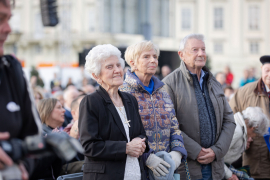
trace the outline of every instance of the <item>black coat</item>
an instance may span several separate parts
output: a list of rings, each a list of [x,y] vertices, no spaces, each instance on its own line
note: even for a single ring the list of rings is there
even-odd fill
[[[125,166],[127,154],[126,153],[126,145],[128,141],[126,135],[122,122],[119,115],[106,90],[100,87],[96,92],[85,97],[80,103],[79,124],[79,130],[81,143],[85,150],[85,154],[84,175],[83,180],[111,180],[113,179],[122,180],[124,179]],[[138,104],[136,98],[127,93],[118,91],[119,94],[122,99],[127,115],[128,120],[131,120],[129,132],[130,140],[137,137],[146,138],[146,148],[145,152],[149,152],[149,147],[147,142],[147,138],[138,110]],[[140,167],[142,176],[141,180],[146,179],[141,158],[139,158]]]

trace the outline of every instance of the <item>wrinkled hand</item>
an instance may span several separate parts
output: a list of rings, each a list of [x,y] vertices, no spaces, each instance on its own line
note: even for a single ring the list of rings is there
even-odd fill
[[[127,142],[126,150],[126,154],[131,155],[129,156],[137,157],[137,158],[143,154],[144,152],[146,147],[145,142],[145,137],[144,139],[138,138],[134,138],[133,140],[128,143]]]
[[[6,165],[9,166],[13,165],[13,162],[11,158],[5,153],[1,147],[0,148],[0,169],[4,169]],[[10,136],[8,132],[3,132],[5,133],[0,133],[0,140],[7,140],[9,137]]]
[[[237,176],[234,174],[228,179],[226,180],[239,180]]]
[[[202,149],[198,156],[197,161],[201,164],[208,164],[214,161],[215,157],[215,155],[214,151],[210,148],[204,149],[206,148],[202,148]]]
[[[154,154],[149,154],[151,155],[147,158],[146,162],[146,166],[150,169],[152,170],[154,175],[159,177],[160,176],[164,176],[169,173],[168,169],[166,168],[170,168],[170,164],[169,164],[165,161]]]

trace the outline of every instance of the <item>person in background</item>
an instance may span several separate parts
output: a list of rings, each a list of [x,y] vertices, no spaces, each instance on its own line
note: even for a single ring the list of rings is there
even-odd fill
[[[224,71],[224,73],[226,77],[226,83],[228,86],[232,86],[231,85],[233,81],[234,76],[233,75],[231,71],[229,66],[225,66]]]
[[[187,155],[178,122],[175,116],[175,111],[170,97],[165,90],[164,85],[155,75],[158,64],[158,59],[160,52],[157,46],[150,41],[143,41],[129,46],[125,53],[126,62],[130,65],[131,69],[127,71],[126,78],[123,84],[120,88],[120,90],[131,94],[137,99],[140,115],[149,140],[149,144],[151,149],[149,153],[144,155],[146,166],[149,167],[155,176],[164,176],[170,171],[166,171],[163,160],[154,154],[161,151],[165,151],[171,155],[171,158],[174,162],[174,168],[172,172],[186,159]],[[164,167],[165,171],[159,170],[159,166]],[[154,167],[153,164],[157,164]]]
[[[12,15],[11,8],[15,5],[15,1],[4,0],[0,0],[0,39],[1,37],[0,46],[0,107],[1,111],[0,130],[0,140],[10,140],[15,138],[23,140],[28,136],[37,135],[42,132],[40,120],[37,113],[33,96],[31,92],[20,63],[14,56],[8,55],[4,55],[4,44],[11,30],[9,23],[9,21]],[[1,176],[11,169],[13,179],[21,179],[25,180],[31,178],[31,174],[35,166],[33,159],[29,157],[20,162],[13,162],[10,156],[0,147],[0,166]]]
[[[62,105],[63,107],[65,102],[63,96],[63,91],[57,91],[51,96],[54,98],[58,100]]]
[[[100,179],[105,180],[145,180],[144,171],[141,156],[144,152],[148,152],[149,150],[147,137],[140,118],[137,101],[132,95],[118,90],[119,86],[123,84],[123,75],[124,61],[121,57],[121,52],[115,47],[109,44],[95,46],[90,50],[86,58],[85,68],[100,85],[98,89],[93,93],[84,97],[80,104],[79,119],[79,134],[81,143],[85,150],[85,159],[83,180],[90,180]]]
[[[46,138],[46,134],[53,132],[59,132],[61,127],[64,122],[64,116],[65,110],[61,104],[57,99],[51,98],[47,98],[49,99],[44,99],[39,102],[38,106],[38,110],[43,126],[43,133]],[[34,172],[32,176],[33,179],[54,179],[54,177],[58,177],[60,175],[62,164],[62,160],[53,155],[48,156],[50,157],[40,158],[35,161],[35,168]]]
[[[65,127],[71,122],[72,118],[73,120],[70,108],[72,101],[79,96],[79,92],[74,86],[70,85],[64,92],[63,96],[64,100],[64,107],[66,111],[65,112],[65,122],[63,123],[63,127]]]
[[[44,99],[43,93],[41,88],[36,87],[33,91],[34,93],[35,103],[36,107],[40,101],[40,100]]]
[[[254,67],[250,67],[249,72],[250,70],[249,77],[249,81],[251,82],[255,82],[257,80],[256,75],[256,68]]]
[[[270,55],[265,55],[260,58],[262,74],[260,79],[254,82],[247,84],[241,88],[237,90],[232,98],[229,103],[234,113],[241,112],[248,107],[258,107],[262,108],[263,112],[269,119],[270,115],[269,113],[270,81]],[[256,136],[251,144],[249,149],[243,153],[243,166],[250,165],[250,173],[252,178],[259,179],[266,179],[270,180],[270,170],[269,151],[265,142],[264,138],[261,136]]]
[[[88,95],[89,94],[90,94],[96,91],[96,89],[93,85],[89,84],[88,84],[84,86],[83,85],[82,89],[84,93]]]
[[[163,67],[162,65],[161,72],[161,79],[165,78],[168,74],[170,74],[172,70],[171,69],[168,65],[164,65]]]
[[[224,94],[228,102],[229,102],[229,100],[233,97],[234,93],[234,89],[230,86],[228,86],[224,88]]]
[[[68,81],[65,88],[66,90],[69,86],[73,85],[74,87],[74,83],[72,82],[72,78],[70,77],[69,76]]]
[[[248,68],[244,69],[244,73],[243,71],[244,76],[240,81],[240,85],[238,86],[242,87],[247,84],[251,82],[254,82],[254,79],[250,79],[250,69],[246,69]]]
[[[73,119],[73,125],[71,127],[69,135],[74,138],[77,139],[79,139],[78,123],[79,115],[79,106],[81,101],[85,96],[83,95],[78,97],[71,103],[71,112]]]
[[[227,87],[226,81],[226,77],[224,73],[222,72],[218,72],[215,77],[217,81],[221,84],[223,90],[224,88],[225,90],[226,85]]]
[[[263,112],[261,108],[257,107],[247,107],[242,113],[240,112],[235,113],[234,116],[236,126],[232,141],[230,145],[230,147],[227,153],[224,157],[224,162],[228,164],[229,168],[228,166],[224,164],[225,175],[225,179],[232,180],[237,180],[243,178],[245,179],[243,180],[249,180],[251,179],[248,175],[247,173],[241,172],[235,169],[231,164],[238,160],[242,155],[243,152],[248,149],[248,147],[253,138],[257,136],[262,136],[267,132],[269,125],[269,120],[265,114]]]
[[[225,98],[223,90],[220,84],[205,65],[207,60],[206,55],[206,49],[204,41],[204,36],[201,34],[189,34],[181,40],[178,54],[182,61],[181,62],[180,67],[166,77],[163,81],[166,85],[165,87],[173,102],[180,129],[183,135],[185,144],[188,154],[187,162],[189,166],[189,171],[192,179],[209,180],[219,180],[223,178],[224,171],[223,164],[223,158],[227,152],[232,139],[234,130],[236,125],[235,124],[232,111]],[[181,165],[179,171],[181,175],[181,180],[184,175],[184,166]]]
[[[57,91],[62,91],[61,82],[61,80],[57,77],[57,73],[54,73],[54,77],[52,81],[50,82],[51,92],[53,93]]]

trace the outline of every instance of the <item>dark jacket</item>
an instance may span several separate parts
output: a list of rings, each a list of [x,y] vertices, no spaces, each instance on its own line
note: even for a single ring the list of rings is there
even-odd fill
[[[125,166],[127,154],[126,153],[126,145],[128,141],[126,135],[122,122],[119,115],[106,90],[100,87],[96,92],[85,97],[80,104],[79,125],[80,139],[85,151],[84,177],[82,178],[85,180],[108,180],[115,179],[119,180],[124,179]],[[127,115],[128,120],[131,120],[129,135],[131,140],[137,137],[146,138],[146,153],[149,149],[146,134],[142,124],[138,110],[138,104],[135,98],[130,94],[118,91],[119,94],[122,99]],[[139,158],[139,162],[141,169],[142,180],[145,179],[141,158]]]
[[[194,87],[193,80],[183,61],[181,61],[180,67],[166,77],[163,81],[166,85],[166,89],[170,96],[173,102],[176,113],[176,116],[179,122],[179,127],[183,135],[186,149],[188,153],[188,157],[187,160],[191,177],[191,179],[202,179],[201,166],[197,161],[197,157],[202,148],[201,143],[199,112],[197,104]],[[209,77],[207,81],[208,92],[214,108],[217,124],[215,144],[210,147],[214,152],[216,156],[215,160],[211,163],[212,169],[212,178],[216,180],[222,179],[224,176],[224,164],[223,159],[229,148],[233,135],[235,127],[236,126],[234,120],[233,113],[224,95],[221,85],[216,80],[208,69],[204,66],[203,70],[209,73]],[[182,163],[178,171],[181,173],[181,179],[184,178],[184,166]]]
[[[34,103],[33,98],[29,90],[30,89],[25,78],[22,68],[18,60],[13,57],[14,56],[6,55],[0,58],[0,107],[1,111],[0,122],[0,132],[9,132],[10,136],[10,139],[17,138],[23,140],[25,137],[41,133],[41,125],[39,117],[36,109]],[[23,162],[30,177],[34,167],[34,162],[32,158],[27,158]]]

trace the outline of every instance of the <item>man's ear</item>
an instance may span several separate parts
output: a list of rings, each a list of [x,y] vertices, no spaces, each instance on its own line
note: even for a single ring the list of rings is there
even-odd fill
[[[73,120],[75,116],[75,111],[73,110],[71,110],[71,113]]]
[[[181,60],[185,60],[183,58],[184,52],[185,51],[178,51],[178,54]]]

